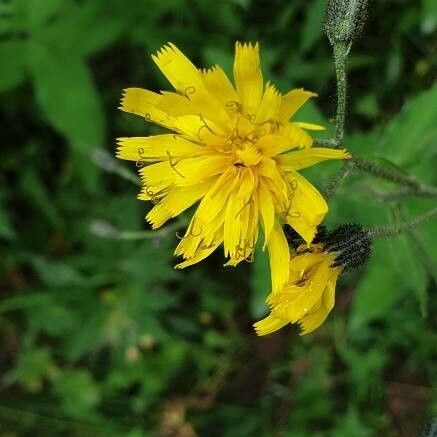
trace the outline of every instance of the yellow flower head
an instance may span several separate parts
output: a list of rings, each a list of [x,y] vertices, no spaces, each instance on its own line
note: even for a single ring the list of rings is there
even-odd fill
[[[208,256],[223,242],[227,265],[235,266],[241,261],[251,259],[261,223],[265,239],[264,245],[269,251],[274,292],[282,288],[288,280],[289,249],[281,226],[285,223],[291,225],[308,244],[312,241],[317,226],[323,219],[328,209],[326,202],[315,188],[296,171],[325,160],[350,158],[346,151],[312,147],[312,139],[306,130],[319,130],[321,126],[289,120],[314,93],[300,89],[295,89],[282,96],[271,83],[264,84],[260,64],[258,44],[237,44],[234,65],[235,88],[219,66],[206,70],[198,70],[175,45],[168,43],[152,58],[177,92],[155,92],[138,88],[125,89],[120,109],[140,116],[171,131],[166,134],[132,138],[119,138],[118,158],[136,161],[139,166],[143,185],[139,198],[152,201],[155,205],[146,218],[155,229],[198,202],[198,207],[185,234],[174,252],[185,260],[177,266],[181,268],[197,263]]]
[[[254,324],[255,329],[258,335],[265,335],[275,332],[289,323],[298,323],[301,329],[301,335],[307,334],[315,330],[323,323],[334,306],[336,281],[344,267],[335,265],[336,254],[331,252],[323,251],[323,244],[312,244],[309,248],[305,245],[301,246],[296,254],[292,255],[289,263],[290,275],[287,285],[281,291],[271,293],[266,300],[272,312],[269,316]]]

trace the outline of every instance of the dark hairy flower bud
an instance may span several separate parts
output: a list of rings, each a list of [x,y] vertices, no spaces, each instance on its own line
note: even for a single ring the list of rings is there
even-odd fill
[[[327,234],[325,241],[325,250],[329,252],[336,252],[336,258],[333,267],[339,266],[343,266],[345,271],[354,269],[361,266],[367,262],[371,254],[373,241],[368,231],[364,229],[360,224],[348,223],[339,226]]]
[[[328,231],[325,226],[319,225],[315,236],[311,244],[321,244],[325,252],[335,253],[335,260],[331,267],[342,267],[344,272],[361,266],[367,262],[371,254],[373,241],[369,231],[364,229],[361,225],[353,223],[349,223],[340,225],[331,231]],[[287,240],[291,248],[296,250],[306,243],[293,228],[285,224],[284,230]]]
[[[325,25],[325,31],[331,44],[342,43],[350,45],[355,38],[359,35],[363,27],[366,17],[368,0],[329,0],[326,12]]]

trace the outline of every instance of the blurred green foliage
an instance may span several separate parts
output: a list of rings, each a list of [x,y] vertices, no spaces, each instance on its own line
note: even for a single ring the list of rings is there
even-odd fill
[[[114,137],[154,133],[143,121],[116,111],[123,87],[142,86],[156,90],[169,88],[148,56],[167,41],[176,42],[200,67],[218,63],[230,71],[234,40],[261,41],[264,74],[284,91],[299,85],[320,93],[316,104],[309,104],[298,117],[330,126],[336,100],[331,50],[322,30],[325,0],[227,0],[122,1],[116,0],[8,0],[0,2],[0,114],[2,122],[2,147],[0,197],[0,332],[1,338],[0,435],[5,436],[39,435],[218,436],[333,436],[416,435],[437,412],[437,404],[432,402],[436,360],[435,299],[436,226],[429,224],[410,234],[377,243],[371,262],[364,269],[342,277],[338,289],[336,306],[327,323],[313,335],[301,338],[291,327],[266,338],[256,338],[250,325],[263,314],[270,274],[262,251],[254,264],[223,270],[221,254],[183,272],[173,270],[172,249],[177,241],[173,233],[140,240],[101,238],[103,232],[144,230],[143,218],[149,206],[136,200],[137,186],[89,158],[96,148],[114,152]],[[435,0],[372,2],[362,37],[354,45],[348,62],[349,94],[346,145],[354,154],[387,159],[427,184],[435,184],[437,125],[435,72],[437,59],[437,12]],[[332,201],[327,225],[354,220],[367,225],[388,223],[400,216],[411,217],[432,207],[432,199],[405,199],[401,207],[383,197],[396,188],[356,172]],[[306,172],[320,189],[329,181],[341,164],[328,162]],[[97,219],[111,225],[96,233]],[[123,175],[129,166],[121,163]]]

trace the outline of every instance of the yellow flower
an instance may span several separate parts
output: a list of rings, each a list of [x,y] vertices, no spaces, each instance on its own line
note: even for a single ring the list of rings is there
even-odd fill
[[[312,241],[317,226],[323,219],[328,209],[326,202],[315,188],[296,171],[325,160],[350,158],[347,151],[312,147],[312,137],[305,131],[323,129],[318,125],[288,121],[314,93],[300,89],[295,89],[282,96],[270,82],[264,85],[260,66],[259,45],[237,43],[234,65],[235,88],[219,66],[206,70],[198,70],[175,45],[168,43],[152,58],[177,92],[158,93],[138,88],[126,88],[121,104],[121,110],[138,115],[173,132],[149,137],[118,138],[118,158],[137,161],[143,185],[139,199],[152,201],[155,205],[146,218],[154,230],[200,201],[185,235],[174,252],[185,260],[176,267],[182,268],[197,263],[211,254],[219,245],[224,244],[224,255],[229,258],[227,264],[234,266],[242,261],[251,259],[261,223],[264,235],[264,245],[269,251],[272,274],[273,290],[279,290],[287,282],[289,250],[282,228],[283,223],[291,225],[308,244]]]
[[[289,323],[298,323],[301,329],[301,335],[308,334],[321,326],[334,306],[336,281],[344,266],[335,266],[336,253],[323,251],[323,244],[313,244],[309,248],[305,245],[300,246],[296,254],[292,255],[289,265],[290,275],[287,285],[280,291],[269,295],[267,299],[271,312],[269,316],[254,324],[257,334],[261,336],[273,333]]]

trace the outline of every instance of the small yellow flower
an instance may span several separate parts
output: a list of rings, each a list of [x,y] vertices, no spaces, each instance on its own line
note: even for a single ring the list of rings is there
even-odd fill
[[[314,93],[300,89],[295,89],[282,96],[270,82],[264,85],[260,66],[259,45],[237,43],[234,65],[234,87],[219,66],[206,70],[198,70],[175,45],[168,43],[152,58],[177,92],[158,93],[138,88],[125,89],[120,109],[138,115],[173,132],[149,137],[118,138],[118,158],[137,161],[143,185],[139,199],[152,201],[155,205],[146,218],[154,230],[200,201],[186,232],[175,252],[185,260],[177,266],[182,268],[199,262],[211,254],[219,245],[224,244],[224,255],[229,258],[227,264],[234,266],[242,261],[251,259],[261,223],[264,235],[264,247],[268,248],[272,273],[273,290],[279,291],[288,281],[289,248],[282,229],[284,223],[291,225],[308,244],[312,241],[317,226],[323,219],[328,209],[326,202],[316,189],[296,171],[325,160],[351,158],[347,151],[312,147],[312,137],[305,131],[324,129],[318,125],[288,121]]]
[[[333,267],[335,263],[336,253],[323,251],[323,244],[313,244],[309,248],[305,245],[301,246],[296,254],[292,255],[289,265],[290,275],[287,285],[280,291],[269,295],[267,299],[271,312],[269,316],[254,324],[257,334],[261,336],[275,332],[289,323],[298,323],[301,329],[301,335],[308,334],[321,326],[334,306],[336,281],[343,268],[342,266]]]

